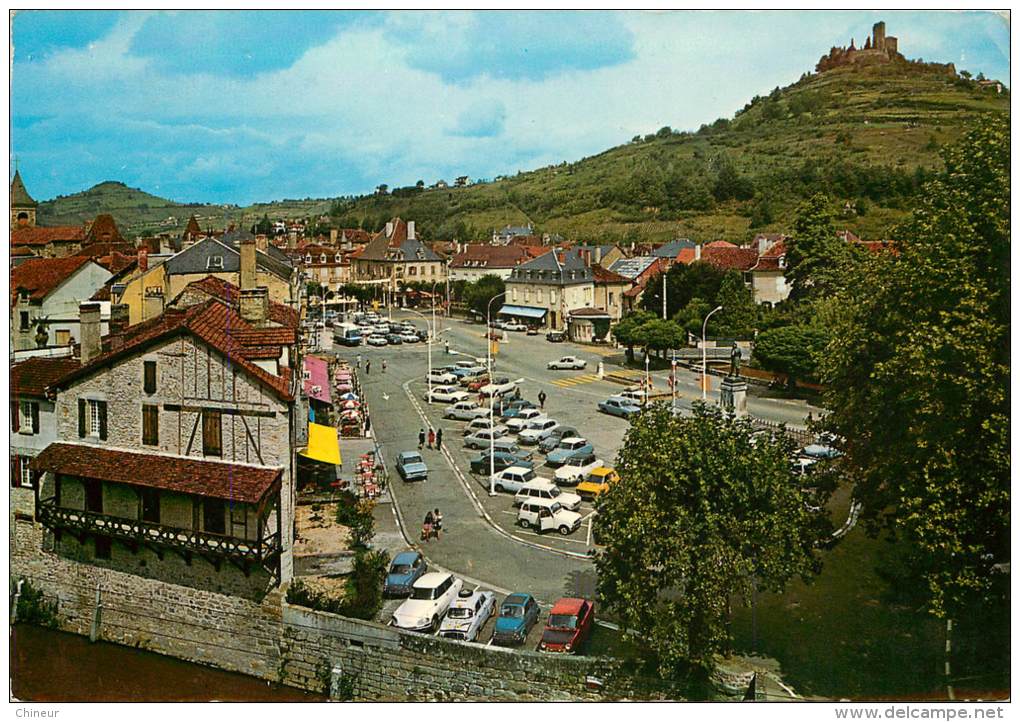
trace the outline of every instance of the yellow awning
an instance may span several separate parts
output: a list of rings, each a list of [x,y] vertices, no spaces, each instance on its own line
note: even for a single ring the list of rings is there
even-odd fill
[[[308,444],[307,448],[299,453],[308,458],[333,465],[341,465],[341,460],[336,429],[330,426],[326,426],[313,423],[309,423]]]

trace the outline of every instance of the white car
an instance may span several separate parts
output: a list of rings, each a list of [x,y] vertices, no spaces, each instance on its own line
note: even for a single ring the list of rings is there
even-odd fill
[[[494,383],[487,384],[479,389],[480,394],[485,397],[494,396],[503,396],[516,390],[517,386],[513,381],[507,380],[498,380]]]
[[[565,465],[556,470],[553,481],[559,485],[576,485],[588,477],[591,472],[600,467],[605,466],[605,462],[600,459],[596,459],[593,455],[583,459],[578,462]]]
[[[470,421],[477,418],[489,415],[489,409],[483,408],[473,401],[461,401],[450,406],[444,413],[444,418],[463,421]]]
[[[523,323],[519,321],[512,320],[502,325],[503,330],[518,332],[523,332],[527,330],[527,326]]]
[[[558,422],[553,419],[545,418],[538,418],[527,422],[524,428],[520,433],[518,437],[518,442],[522,445],[532,445],[537,444],[552,434],[555,429],[559,426]]]
[[[519,466],[513,466],[496,473],[492,478],[493,488],[498,492],[507,492],[516,494],[528,483],[534,481],[549,483],[550,480],[543,477],[539,477],[533,469]]]
[[[586,368],[586,361],[575,356],[565,356],[555,361],[551,361],[547,363],[547,369],[554,370],[580,370]]]
[[[644,402],[646,395],[645,391],[639,386],[633,386],[626,389],[618,395],[621,397],[629,399],[633,401],[638,405],[640,405]]]
[[[433,633],[439,629],[441,621],[446,614],[450,606],[458,596],[463,586],[463,581],[448,573],[438,572],[429,572],[420,577],[413,585],[410,597],[402,603],[392,615],[392,624],[399,628],[414,631],[423,631]]]
[[[450,606],[446,616],[440,627],[438,636],[446,638],[467,641],[475,641],[481,629],[495,611],[496,598],[494,592],[462,589],[458,597]]]
[[[373,333],[373,334],[367,337],[366,344],[373,346],[384,346],[388,345],[387,339],[382,335]]]
[[[494,429],[498,437],[508,435],[508,428],[497,420],[490,420],[487,416],[475,418],[465,426],[462,436],[468,436],[478,431]]]
[[[450,372],[439,370],[434,370],[426,376],[426,381],[431,380],[432,384],[452,385],[458,383],[458,377]]]
[[[581,514],[565,509],[558,501],[540,498],[532,498],[521,504],[517,517],[518,524],[528,529],[534,528],[538,533],[556,529],[561,535],[569,535],[580,527],[582,520]]]
[[[523,410],[517,415],[507,421],[507,425],[511,432],[516,433],[520,433],[531,421],[542,420],[549,418],[543,412],[538,409],[532,408],[528,408]]]
[[[403,332],[399,334],[401,338],[404,343],[417,343],[420,339],[416,333]]]
[[[545,499],[559,502],[562,507],[570,511],[577,511],[581,503],[581,499],[579,495],[563,491],[553,483],[546,480],[535,479],[526,483],[515,495],[514,505],[518,506],[526,501],[534,499]]]
[[[457,403],[471,399],[470,395],[454,386],[446,385],[444,386],[433,386],[431,392],[427,391],[424,395],[424,399],[429,402],[436,401],[447,403]]]
[[[464,444],[466,448],[480,449],[488,449],[494,445],[494,441],[505,438],[502,434],[498,433],[499,429],[494,432],[485,429],[481,429],[465,437]]]

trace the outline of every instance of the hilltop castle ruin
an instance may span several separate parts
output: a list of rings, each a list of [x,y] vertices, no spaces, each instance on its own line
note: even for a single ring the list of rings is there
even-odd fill
[[[838,67],[860,64],[878,64],[904,60],[904,56],[898,52],[898,39],[893,36],[885,36],[885,23],[881,21],[874,24],[871,37],[866,38],[864,48],[856,48],[853,37],[849,47],[832,47],[828,55],[822,56],[815,67],[818,72],[822,72]]]

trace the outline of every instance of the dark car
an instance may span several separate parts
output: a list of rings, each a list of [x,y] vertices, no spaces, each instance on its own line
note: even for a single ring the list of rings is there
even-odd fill
[[[552,430],[551,434],[540,442],[539,449],[544,453],[549,453],[557,447],[562,439],[580,436],[580,433],[576,427],[565,425],[561,425]]]
[[[514,466],[521,466],[529,469],[533,468],[533,462],[525,458],[509,452],[499,451],[495,451],[493,457],[493,463],[494,469],[498,472]],[[472,473],[483,475],[488,475],[490,469],[489,452],[485,451],[477,457],[471,460],[470,467]]]
[[[405,551],[396,555],[391,564],[384,583],[383,592],[385,596],[394,597],[405,597],[410,596],[414,582],[428,571],[428,565],[420,551]]]
[[[538,603],[529,593],[513,593],[506,597],[500,607],[492,638],[492,644],[500,646],[516,646],[524,643],[532,627],[537,623],[540,610]]]
[[[385,336],[386,339],[390,345],[401,345],[403,342],[401,335],[396,333],[391,333]]]
[[[547,341],[556,343],[565,341],[567,337],[566,333],[561,331],[552,331],[546,334],[546,339]]]
[[[591,633],[594,620],[594,603],[587,600],[575,598],[563,598],[556,602],[550,612],[539,646],[539,650],[549,652],[578,653],[587,641]]]

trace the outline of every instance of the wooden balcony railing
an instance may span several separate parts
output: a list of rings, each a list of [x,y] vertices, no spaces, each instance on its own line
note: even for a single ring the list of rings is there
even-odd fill
[[[223,557],[238,561],[246,561],[261,564],[274,558],[280,551],[280,537],[275,532],[259,541],[247,540],[195,530],[177,528],[140,520],[129,519],[57,506],[51,498],[39,501],[36,517],[39,522],[53,531],[66,530],[72,533],[102,535],[126,541],[160,546],[180,551]]]

